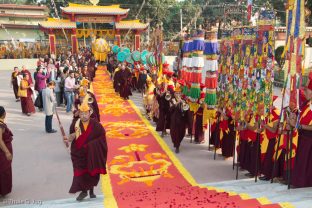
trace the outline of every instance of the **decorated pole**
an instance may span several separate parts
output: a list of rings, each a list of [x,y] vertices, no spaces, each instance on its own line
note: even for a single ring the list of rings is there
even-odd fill
[[[252,8],[253,0],[248,0],[247,3],[247,18],[248,22],[250,22],[252,14]]]
[[[286,80],[285,95],[283,99],[286,107],[288,106],[291,111],[299,110],[299,91],[301,87],[302,81],[302,76],[304,69],[305,36],[305,6],[304,8],[305,0],[288,0],[286,6],[286,24],[287,28],[286,35],[286,44],[283,55],[286,61],[284,66],[285,71],[287,71]],[[292,130],[290,135],[288,147],[292,147],[297,145],[297,139],[293,139],[293,134],[298,135],[297,130]],[[289,163],[288,172],[288,188],[290,188],[291,175],[292,163]],[[292,152],[288,152],[287,159],[288,157],[290,162],[296,154],[292,154]],[[297,118],[297,124],[298,125],[300,118]]]
[[[205,82],[206,92],[205,101],[206,105],[207,103],[208,109],[214,109],[217,103],[216,94],[217,83],[218,79],[217,75],[218,69],[218,64],[219,44],[217,38],[217,30],[207,31],[207,39],[205,42],[205,48],[204,52],[205,60],[204,68],[202,74],[202,82]]]
[[[204,65],[204,61],[203,54],[205,48],[204,39],[204,32],[205,31],[200,28],[198,29],[193,31],[192,38],[193,36],[192,47],[192,56],[191,65],[192,69],[191,76],[191,83],[192,81],[190,92],[190,97],[195,103],[199,99],[201,91],[200,86],[200,85],[202,81],[202,70]]]
[[[182,62],[181,79],[187,82],[188,82],[188,78],[187,80],[188,74],[188,70],[189,52],[189,44],[190,46],[189,34],[186,34],[184,38],[183,46],[182,49],[183,57]],[[183,88],[182,93],[187,96],[188,89],[186,84]]]

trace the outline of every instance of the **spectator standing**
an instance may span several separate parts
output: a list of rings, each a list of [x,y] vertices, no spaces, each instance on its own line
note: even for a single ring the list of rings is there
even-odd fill
[[[48,85],[49,86],[42,90],[43,107],[45,115],[46,115],[45,120],[45,129],[47,133],[53,133],[58,132],[52,128],[52,123],[53,115],[55,111],[55,101],[56,101],[53,90],[54,90],[55,86],[55,82],[54,81],[50,81],[48,84]]]
[[[71,112],[74,99],[74,90],[78,87],[75,83],[76,79],[75,80],[75,75],[73,71],[69,71],[69,75],[65,80],[65,95],[67,103],[66,110],[67,113]]]

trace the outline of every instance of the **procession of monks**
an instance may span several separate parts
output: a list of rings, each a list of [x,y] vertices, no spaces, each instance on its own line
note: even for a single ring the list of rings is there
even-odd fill
[[[177,79],[178,75],[169,70],[169,65],[164,63],[162,74],[155,79],[153,75],[153,69],[149,70],[145,85],[145,89],[143,95],[143,104],[145,108],[147,118],[153,120],[156,125],[156,131],[161,132],[161,136],[165,136],[170,130],[170,136],[176,153],[179,153],[182,140],[187,136],[194,140],[194,144],[202,144],[207,140],[210,146],[214,146],[213,150],[218,154],[220,154],[226,159],[236,159],[235,163],[241,170],[247,170],[246,176],[251,177],[257,176],[261,180],[273,180],[285,184],[290,183],[292,188],[307,187],[312,186],[312,107],[311,101],[312,97],[312,75],[307,84],[303,89],[300,109],[291,111],[287,109],[282,110],[286,119],[281,123],[280,110],[276,106],[272,106],[268,117],[264,118],[259,126],[258,118],[249,111],[245,112],[245,122],[236,122],[233,117],[233,109],[227,108],[220,106],[212,110],[207,108],[206,104],[204,103],[205,93],[204,85],[201,85],[201,94],[199,99],[195,102],[187,98],[181,91],[184,86],[191,87],[182,80]],[[126,63],[121,63],[116,71],[122,70]],[[115,89],[120,87],[116,78],[114,82]],[[205,139],[205,132],[208,130],[209,137]],[[273,102],[277,100],[277,96],[273,96]],[[299,115],[299,125],[296,123]],[[126,69],[131,73],[131,69]],[[207,115],[213,113],[213,116]]]

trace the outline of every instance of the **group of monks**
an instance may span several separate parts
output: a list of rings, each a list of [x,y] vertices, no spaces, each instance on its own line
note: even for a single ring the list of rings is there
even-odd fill
[[[273,179],[285,184],[289,183],[294,187],[303,187],[312,186],[312,111],[312,75],[307,85],[303,87],[300,100],[302,104],[299,109],[291,109],[287,108],[281,109],[285,119],[282,123],[281,118],[281,110],[275,106],[271,106],[268,116],[264,118],[254,114],[249,111],[245,112],[245,120],[242,122],[237,122],[234,118],[234,109],[220,105],[214,109],[208,109],[204,102],[205,94],[204,85],[201,85],[201,93],[200,97],[197,101],[191,100],[181,93],[183,87],[189,85],[182,80],[178,80],[174,73],[170,71],[166,63],[162,73],[157,80],[153,79],[148,75],[146,82],[146,87],[143,97],[143,103],[145,107],[147,118],[156,122],[156,131],[162,132],[162,136],[166,135],[168,130],[170,130],[170,134],[176,153],[180,152],[181,143],[187,132],[189,137],[194,138],[194,143],[200,144],[205,142],[205,132],[209,127],[209,146],[213,144],[215,152],[220,154],[226,159],[232,159],[233,156],[236,157],[235,163],[239,165],[240,169],[248,171],[245,175],[249,177],[258,177],[262,180],[268,180]],[[277,96],[273,96],[273,101],[277,100]]]
[[[205,127],[203,121],[205,105],[204,102],[205,94],[203,90],[205,86],[201,85],[200,87],[202,91],[199,99],[192,104],[186,96],[182,94],[182,88],[186,83],[182,80],[177,80],[174,72],[170,71],[167,64],[164,64],[162,76],[157,79],[154,89],[154,104],[151,105],[152,117],[156,124],[156,131],[162,132],[161,135],[164,136],[167,134],[167,130],[170,130],[170,134],[176,154],[180,152],[180,146],[182,141],[186,134],[186,129],[191,139],[194,135],[194,143],[197,144],[205,143],[204,132]],[[147,90],[151,91],[149,86]],[[147,95],[149,92],[146,92]]]

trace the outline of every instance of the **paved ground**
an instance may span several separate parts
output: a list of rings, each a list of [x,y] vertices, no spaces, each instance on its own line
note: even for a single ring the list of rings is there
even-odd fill
[[[39,112],[30,117],[24,116],[21,112],[20,102],[16,103],[13,95],[13,91],[9,85],[10,71],[0,71],[0,105],[5,106],[7,113],[7,123],[14,134],[13,149],[14,147],[13,172],[13,192],[5,199],[22,200],[42,200],[42,201],[59,199],[74,198],[68,192],[72,179],[72,166],[69,154],[62,142],[62,138],[60,132],[53,134],[46,134],[44,128],[44,114]],[[235,177],[235,173],[232,169],[232,161],[224,161],[222,157],[217,157],[217,160],[213,160],[213,153],[207,151],[207,144],[200,145],[190,144],[189,138],[185,138],[182,145],[180,154],[176,155],[199,183],[216,182],[228,180],[233,180]],[[71,115],[65,113],[64,109],[59,109],[61,120],[67,130],[71,120]],[[140,94],[135,93],[131,99],[142,109],[141,98]],[[171,148],[172,146],[170,139],[167,135],[164,139]],[[56,118],[54,120],[54,128],[57,128]],[[2,200],[0,199],[0,206],[5,205]],[[100,194],[100,187],[98,187],[96,193]],[[239,178],[244,178],[241,172]]]
[[[14,154],[13,163],[13,191],[6,199],[27,200],[50,200],[55,199],[70,198],[75,196],[68,193],[72,180],[72,165],[69,153],[63,144],[61,135],[55,117],[53,123],[53,127],[59,131],[54,134],[45,134],[44,123],[45,115],[40,112],[28,117],[21,113],[21,106],[20,102],[15,102],[13,91],[9,84],[10,71],[0,71],[0,104],[6,108],[7,114],[6,122],[14,134],[13,147]],[[60,117],[66,132],[71,122],[71,115],[65,113],[65,109],[61,108],[59,110]],[[99,186],[95,193],[101,194]],[[3,204],[0,198],[0,206]]]

